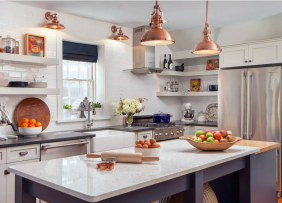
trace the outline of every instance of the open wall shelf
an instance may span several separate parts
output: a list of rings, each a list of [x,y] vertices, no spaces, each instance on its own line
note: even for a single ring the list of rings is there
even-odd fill
[[[156,96],[161,97],[183,97],[196,96],[200,97],[198,96],[218,96],[218,92],[216,91],[213,91],[209,92],[158,92],[157,91]]]

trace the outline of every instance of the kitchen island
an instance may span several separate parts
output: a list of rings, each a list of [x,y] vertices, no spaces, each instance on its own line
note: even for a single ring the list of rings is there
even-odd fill
[[[184,191],[184,202],[203,203],[203,183],[208,182],[235,172],[239,172],[239,193],[234,193],[233,196],[239,196],[241,202],[263,203],[276,201],[276,149],[272,149],[266,152],[255,155],[261,150],[259,148],[242,146],[235,145],[226,151],[210,152],[205,152],[197,150],[186,142],[181,140],[174,140],[160,143],[162,151],[159,162],[145,162],[142,164],[132,164],[118,163],[113,171],[97,171],[96,166],[100,159],[88,159],[84,156],[77,156],[60,159],[9,167],[9,171],[16,174],[16,203],[31,203],[36,201],[35,197],[50,202],[70,202],[74,203],[91,202],[102,202],[100,203],[120,202],[124,203],[131,202],[139,203],[150,202]],[[129,152],[134,152],[134,148],[133,147],[112,151]],[[224,185],[222,185],[222,191],[224,191]]]

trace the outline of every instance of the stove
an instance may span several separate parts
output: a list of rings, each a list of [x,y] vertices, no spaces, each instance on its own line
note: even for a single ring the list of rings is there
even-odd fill
[[[139,119],[134,118],[134,123],[133,121],[132,126],[152,127],[155,127],[155,130],[153,130],[153,137],[154,139],[155,137],[156,141],[163,141],[173,139],[177,139],[181,136],[183,136],[184,128],[183,126],[177,125],[176,126],[175,122],[165,123],[153,123],[151,119],[146,118],[146,119],[139,118]]]

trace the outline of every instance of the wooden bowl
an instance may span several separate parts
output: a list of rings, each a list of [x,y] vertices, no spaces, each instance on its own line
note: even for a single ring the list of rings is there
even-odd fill
[[[218,151],[225,150],[229,148],[234,145],[234,144],[242,139],[243,138],[238,137],[234,137],[237,139],[233,142],[223,143],[204,143],[195,141],[191,138],[195,135],[190,135],[186,137],[182,136],[178,139],[185,140],[191,144],[191,145],[200,150],[207,151]]]

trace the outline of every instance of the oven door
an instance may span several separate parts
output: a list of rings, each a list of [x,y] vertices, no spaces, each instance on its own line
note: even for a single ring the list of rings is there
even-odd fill
[[[55,159],[73,156],[81,155],[86,154],[90,152],[90,140],[88,139],[81,139],[77,140],[65,141],[59,142],[55,142],[51,143],[41,144],[41,161]]]

